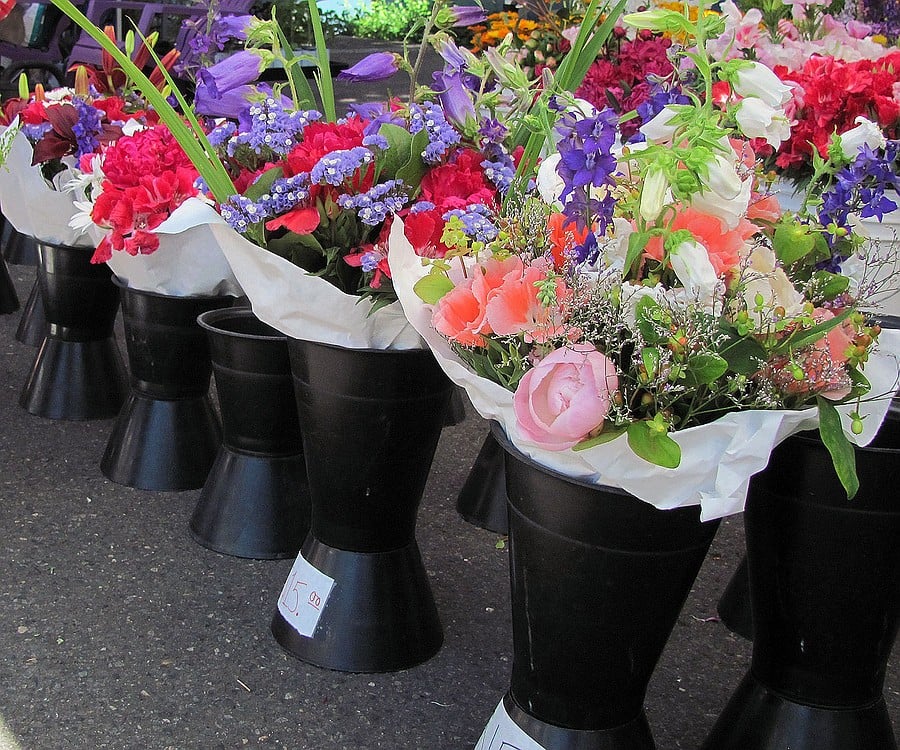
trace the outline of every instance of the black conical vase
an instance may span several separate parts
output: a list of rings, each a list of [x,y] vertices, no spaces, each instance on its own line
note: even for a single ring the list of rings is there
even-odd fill
[[[872,445],[855,449],[860,488],[853,500],[848,500],[836,476],[829,453],[814,433],[792,436],[774,451],[767,468],[752,480],[744,515],[749,586],[753,623],[752,666],[717,721],[703,747],[707,750],[892,750],[898,748],[882,692],[887,663],[900,623],[900,506],[892,489],[900,484],[900,419],[895,411],[889,415]]]
[[[5,261],[1,256],[0,259],[0,314],[10,314],[19,310],[19,300]]]
[[[288,343],[308,471],[311,506],[311,529],[278,603],[271,628],[278,643],[297,658],[319,666],[347,672],[386,672],[407,668],[425,661],[437,652],[443,640],[441,624],[415,537],[416,517],[453,388],[428,350],[388,350],[352,349],[290,338]],[[323,601],[317,623],[303,635],[291,619],[297,612],[297,566],[310,566],[335,582],[330,595]]]
[[[4,226],[0,240],[2,244],[2,255],[10,265],[38,265],[39,259],[37,240],[19,232],[7,221]]]
[[[16,340],[29,346],[37,347],[41,345],[49,330],[49,326],[46,319],[44,306],[41,295],[39,280],[36,278],[22,312],[15,336]]]
[[[516,733],[522,732],[545,750],[652,750],[655,746],[643,707],[646,688],[718,527],[718,521],[701,523],[699,506],[661,511],[620,489],[581,482],[542,467],[518,451],[495,424],[493,434],[506,453],[513,636],[513,662],[510,689],[485,730],[480,747],[516,746]]]
[[[456,508],[461,517],[477,527],[499,534],[507,535],[509,526],[508,522],[506,488],[504,450],[489,432],[457,497]]]
[[[203,486],[218,450],[221,438],[221,429],[209,395],[211,365],[207,337],[197,323],[197,316],[206,311],[230,306],[235,298],[228,296],[173,296],[131,288],[117,281],[121,291],[126,348],[131,375],[129,396],[118,415],[100,463],[101,473],[114,482],[139,489],[165,491],[198,489]]]
[[[38,284],[48,330],[39,348],[20,399],[20,405],[32,414],[53,419],[73,420],[106,419],[116,415],[127,393],[127,378],[123,362],[115,341],[113,328],[119,303],[119,293],[111,278],[109,266],[89,262],[94,250],[88,247],[73,247],[40,243],[39,248]]]
[[[193,538],[207,548],[233,556],[258,559],[295,558],[309,529],[309,494],[286,337],[255,317],[248,308],[232,308],[205,312],[197,319],[208,338],[224,436],[189,525]]]

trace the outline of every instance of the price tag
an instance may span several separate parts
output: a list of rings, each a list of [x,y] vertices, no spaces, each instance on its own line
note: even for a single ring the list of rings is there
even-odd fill
[[[334,580],[314,567],[299,554],[278,599],[278,610],[288,623],[303,636],[311,637],[317,626],[320,617],[334,584]]]
[[[504,707],[502,699],[475,746],[475,750],[546,750],[537,743],[512,721]]]

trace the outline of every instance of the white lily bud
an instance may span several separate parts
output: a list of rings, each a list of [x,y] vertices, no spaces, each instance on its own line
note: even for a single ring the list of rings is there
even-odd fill
[[[720,283],[705,247],[696,241],[686,241],[679,244],[677,248],[669,254],[669,260],[677,277],[684,287],[691,299],[701,303],[706,308],[711,308],[715,303],[724,286]]]
[[[742,187],[742,181],[736,171],[734,158],[730,159],[723,155],[717,153],[707,165],[707,170],[705,174],[701,174],[701,181],[705,188],[726,200],[732,200],[740,194]]]

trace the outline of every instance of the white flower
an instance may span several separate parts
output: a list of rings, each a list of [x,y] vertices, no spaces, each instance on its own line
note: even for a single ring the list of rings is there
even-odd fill
[[[645,177],[641,192],[639,211],[643,219],[648,222],[653,222],[658,217],[666,203],[666,198],[669,188],[668,182],[665,172],[660,168],[651,166]]]
[[[122,126],[123,135],[130,136],[147,129],[147,126],[135,119],[129,118]]]
[[[745,309],[759,328],[765,328],[773,317],[773,312],[776,307],[784,307],[785,317],[793,317],[801,314],[805,300],[803,295],[795,289],[790,279],[781,267],[777,265],[776,257],[772,249],[764,246],[756,246],[749,252],[749,263],[740,280],[740,295],[744,303],[736,310]],[[762,306],[757,306],[758,298],[762,300]]]
[[[731,159],[721,154],[714,155],[712,160],[706,164],[706,173],[701,173],[700,178],[705,188],[726,200],[731,200],[737,197],[741,192],[743,184],[735,168],[734,151]]]
[[[627,254],[629,238],[634,230],[631,221],[616,216],[613,220],[613,228],[612,237],[600,240],[601,255],[603,267],[623,271]]]
[[[623,320],[628,328],[632,330],[636,330],[636,305],[645,297],[650,297],[656,301],[660,299],[665,290],[660,283],[652,287],[641,285],[636,285],[629,282],[623,282],[621,289],[620,296],[621,312]]]
[[[668,125],[669,121],[679,113],[669,106],[665,106],[653,119],[641,126],[639,130],[645,137],[648,142],[657,143],[671,142],[675,132],[675,127]]]
[[[750,138],[764,138],[768,144],[775,148],[790,137],[790,125],[782,110],[773,108],[757,97],[746,97],[739,104],[735,114],[741,133]]]
[[[726,199],[713,191],[701,191],[690,195],[690,205],[700,212],[717,217],[725,224],[728,230],[735,229],[746,215],[751,199],[751,179],[746,179],[741,184],[740,191],[733,199]]]
[[[565,186],[564,182],[557,172],[557,168],[562,156],[558,153],[553,153],[541,161],[537,172],[536,183],[539,194],[546,203],[561,208],[560,197]]]
[[[748,62],[740,67],[732,82],[733,91],[743,97],[755,97],[761,99],[772,108],[782,108],[791,98],[791,88],[783,83],[772,70],[758,62]]]
[[[90,201],[72,201],[76,211],[69,220],[69,227],[83,233],[88,229],[95,225],[91,216],[93,205]]]
[[[724,285],[718,278],[709,257],[708,252],[704,246],[695,241],[686,241],[679,244],[669,255],[669,260],[676,275],[684,287],[689,300],[696,301],[708,312],[713,312],[724,293]]]
[[[866,145],[874,150],[886,147],[886,139],[879,126],[862,116],[858,116],[855,120],[857,126],[840,134],[840,145],[842,153],[847,160],[853,161]]]

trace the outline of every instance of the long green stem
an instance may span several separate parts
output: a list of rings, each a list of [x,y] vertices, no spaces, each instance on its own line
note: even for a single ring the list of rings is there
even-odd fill
[[[107,51],[137,85],[143,95],[169,129],[196,168],[217,201],[223,202],[236,192],[234,186],[218,158],[211,158],[201,141],[207,141],[201,129],[197,131],[193,125],[189,127],[169,103],[166,98],[120,49],[69,0],[51,0],[57,7]]]

